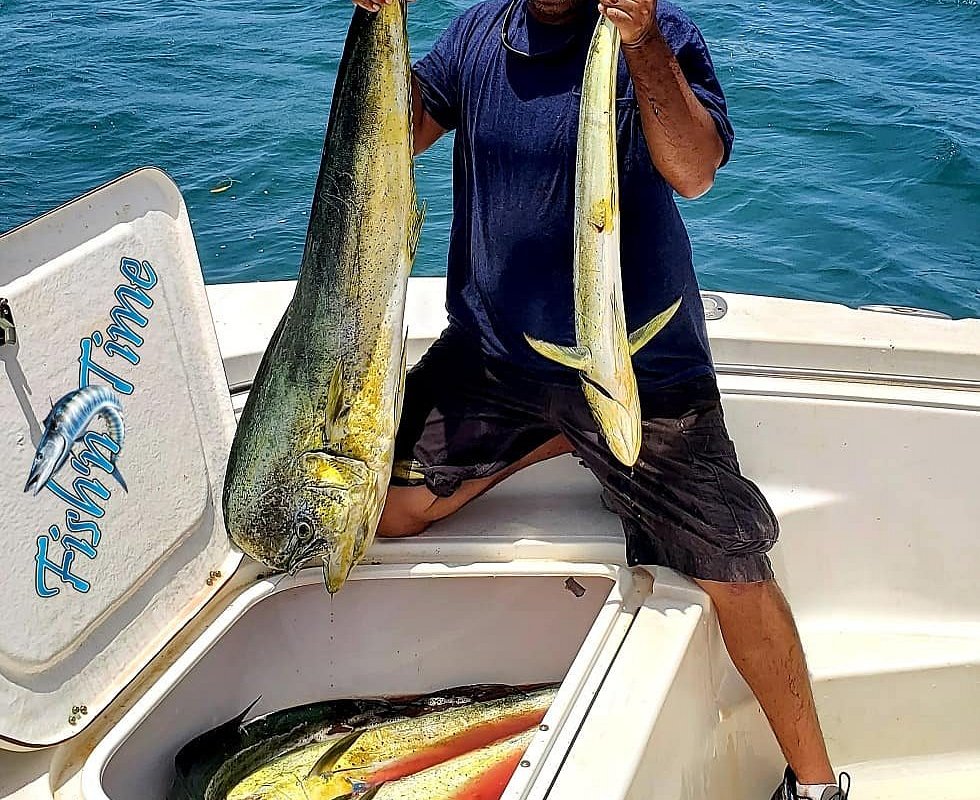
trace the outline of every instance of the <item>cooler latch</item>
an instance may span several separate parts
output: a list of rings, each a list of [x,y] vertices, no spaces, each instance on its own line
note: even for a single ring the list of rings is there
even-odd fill
[[[13,345],[17,342],[16,330],[8,300],[5,298],[0,298],[0,346]]]

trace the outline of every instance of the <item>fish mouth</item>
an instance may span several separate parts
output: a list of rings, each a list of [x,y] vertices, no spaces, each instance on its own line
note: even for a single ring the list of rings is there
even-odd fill
[[[315,541],[304,547],[293,552],[290,556],[285,570],[289,576],[293,576],[307,565],[313,566],[310,562],[318,558],[322,563],[324,585],[329,594],[334,595],[340,590],[346,581],[353,567],[353,561],[352,556],[347,556],[344,551],[325,546],[323,542]]]
[[[25,493],[31,492],[36,497],[53,476],[56,470],[57,464],[57,459],[48,457],[40,461],[33,464],[24,488]]]
[[[69,443],[61,433],[48,430],[42,437],[37,446],[36,453],[24,489],[25,493],[31,491],[35,497],[47,485],[70,455],[69,448]]]
[[[354,543],[352,539],[346,546],[335,547],[322,554],[322,561],[324,585],[329,594],[334,595],[342,588],[354,566]]]
[[[638,459],[641,443],[641,432],[638,416],[630,412],[624,404],[613,396],[609,390],[583,374],[583,383],[587,389],[592,389],[598,397],[589,400],[594,416],[607,445],[614,456],[627,467],[633,467]]]
[[[25,493],[31,492],[36,497],[46,480],[41,481],[41,467],[32,469],[24,488]]]
[[[294,575],[310,561],[318,557],[326,557],[327,551],[322,542],[314,541],[308,544],[304,547],[295,548],[289,555],[286,565],[285,570],[290,576]]]

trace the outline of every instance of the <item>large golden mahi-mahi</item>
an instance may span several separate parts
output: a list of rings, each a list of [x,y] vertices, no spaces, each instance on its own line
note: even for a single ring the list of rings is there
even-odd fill
[[[422,221],[414,187],[409,53],[403,1],[384,5],[377,14],[357,8],[352,18],[336,84],[300,271],[293,297],[263,357],[233,442],[224,486],[223,503],[228,534],[243,551],[272,568],[292,572],[312,560],[322,558],[326,587],[336,593],[373,540],[385,499],[404,382],[403,316],[406,288]]]
[[[599,20],[590,45],[582,84],[576,157],[573,267],[576,346],[562,346],[527,337],[530,345],[541,355],[581,372],[584,394],[604,438],[614,455],[627,466],[635,465],[640,451],[641,415],[637,384],[630,358],[667,324],[682,302],[678,300],[631,335],[627,334],[621,280],[616,114],[616,87],[620,38],[617,28],[604,16]]]

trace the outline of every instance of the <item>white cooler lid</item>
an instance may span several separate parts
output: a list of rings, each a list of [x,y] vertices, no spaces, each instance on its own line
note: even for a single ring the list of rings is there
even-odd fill
[[[0,575],[0,746],[37,746],[58,743],[80,732],[199,610],[231,575],[242,558],[224,532],[220,501],[222,480],[235,422],[186,207],[176,185],[160,170],[144,169],[123,177],[0,238],[0,297],[8,299],[17,343],[0,346],[0,439],[3,568]],[[118,462],[128,493],[100,466],[86,467],[102,487],[84,492],[82,475],[69,459],[54,479],[66,492],[60,497],[50,484],[35,497],[23,491],[50,406],[87,379],[90,384],[114,385],[122,402],[127,435]],[[88,430],[105,433],[106,425],[97,418]],[[83,350],[93,341],[90,358],[84,367]],[[73,450],[84,461],[84,443]],[[120,314],[125,302],[134,313]]]

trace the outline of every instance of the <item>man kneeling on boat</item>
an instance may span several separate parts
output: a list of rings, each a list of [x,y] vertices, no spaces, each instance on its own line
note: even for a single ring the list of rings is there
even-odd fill
[[[757,487],[742,474],[723,418],[689,240],[672,192],[691,198],[705,194],[730,153],[734,135],[721,89],[700,31],[681,10],[663,0],[602,0],[599,13],[590,0],[483,0],[453,21],[434,47],[412,70],[415,152],[422,152],[448,130],[455,130],[454,203],[447,281],[450,326],[408,375],[394,475],[378,534],[384,536],[415,535],[527,465],[574,451],[603,484],[603,502],[623,520],[629,564],[668,566],[696,580],[713,601],[729,653],[766,713],[789,765],[773,800],[803,797],[844,800],[825,748],[799,637],[788,604],[775,582],[767,553],[777,539],[778,521]],[[625,468],[609,451],[589,411],[577,373],[545,359],[530,348],[524,333],[546,342],[575,342],[572,281],[574,186],[580,93],[587,48],[600,11],[618,27],[622,41],[617,97],[622,279],[628,330],[634,330],[681,297],[676,315],[634,359],[643,412],[641,453],[634,469]],[[390,0],[354,0],[371,12]]]

